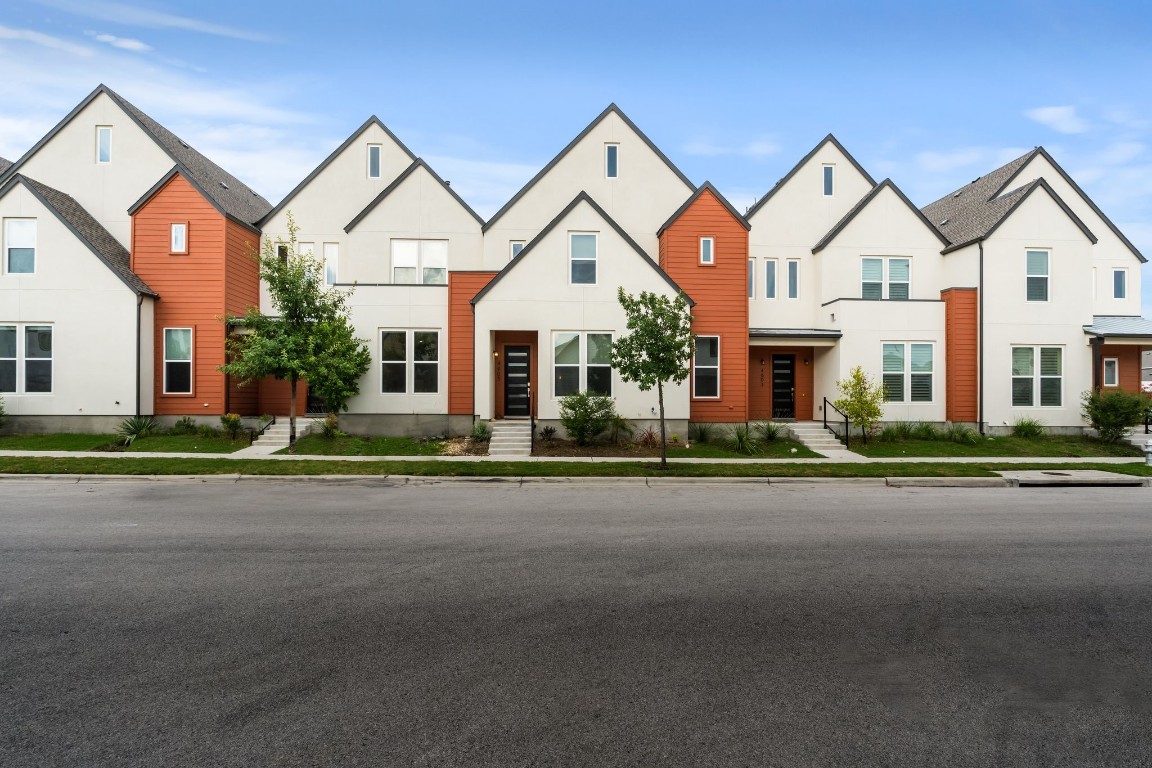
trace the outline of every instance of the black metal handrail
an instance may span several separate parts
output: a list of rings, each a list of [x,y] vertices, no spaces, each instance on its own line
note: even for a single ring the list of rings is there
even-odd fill
[[[1152,434],[1152,407],[1145,410],[1144,427],[1144,434]]]
[[[844,430],[842,439],[846,447],[848,446],[849,434],[849,420],[848,416],[838,409],[833,403],[829,401],[827,397],[823,397],[823,425],[825,429],[829,429],[828,422],[828,409],[830,408],[840,414],[844,420]]]
[[[534,455],[536,426],[535,411],[531,382],[528,385],[528,402],[530,422],[530,455]]]
[[[257,429],[249,430],[249,445],[252,445],[257,437],[261,436],[267,428],[275,424],[277,418],[273,415],[268,422],[264,424]]]

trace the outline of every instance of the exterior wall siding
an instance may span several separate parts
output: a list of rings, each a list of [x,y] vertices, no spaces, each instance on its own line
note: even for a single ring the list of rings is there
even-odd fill
[[[474,337],[475,319],[471,299],[495,276],[496,272],[449,272],[448,356],[449,402],[448,413],[452,415],[471,415],[475,413],[474,396],[474,374],[475,360]]]
[[[1102,348],[1102,358],[1117,358],[1119,378],[1118,383],[1120,389],[1127,392],[1141,392],[1141,362],[1140,347],[1131,345],[1113,345],[1105,344]],[[1112,387],[1101,387],[1104,392],[1108,391]]]
[[[749,420],[771,420],[773,416],[772,389],[772,354],[795,355],[795,392],[794,403],[796,421],[812,420],[814,412],[814,351],[812,347],[751,346],[749,350],[749,373],[748,378]]]
[[[977,290],[973,288],[951,288],[940,292],[945,304],[945,359],[948,373],[946,387],[946,418],[953,422],[976,422],[978,418],[978,321],[978,301]]]

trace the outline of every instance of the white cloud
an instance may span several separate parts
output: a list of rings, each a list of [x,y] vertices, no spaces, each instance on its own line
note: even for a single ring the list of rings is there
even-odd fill
[[[177,29],[211,35],[258,42],[267,40],[266,36],[243,29],[239,29],[208,21],[118,2],[107,2],[99,0],[87,0],[81,3],[74,0],[40,0],[42,4],[81,16],[125,25],[159,29]]]
[[[124,38],[109,34],[101,34],[90,32],[85,34],[87,34],[99,42],[105,43],[113,47],[134,52],[142,53],[149,52],[153,50],[151,46],[139,40],[131,38]]]
[[[12,28],[0,25],[0,40],[9,40],[27,42],[43,47],[83,57],[91,56],[94,52],[90,48],[32,30]]]
[[[483,218],[489,218],[526,184],[541,169],[539,165],[474,160],[442,155],[429,155],[425,159],[441,178],[450,181],[453,190],[459,195]]]
[[[1077,134],[1086,132],[1089,127],[1088,123],[1077,114],[1075,106],[1057,106],[1041,107],[1024,111],[1024,115],[1030,119],[1058,132],[1066,134]]]
[[[708,157],[735,156],[754,158],[761,158],[776,154],[780,151],[780,146],[772,140],[765,138],[761,138],[736,146],[723,146],[706,139],[695,140],[682,147],[682,152],[688,155]]]

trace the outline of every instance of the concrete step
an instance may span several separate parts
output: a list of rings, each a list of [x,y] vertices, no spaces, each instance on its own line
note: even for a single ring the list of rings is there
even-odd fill
[[[503,420],[490,422],[491,437],[489,441],[488,455],[506,457],[526,457],[531,455],[532,437],[532,429],[530,420],[518,420],[512,421]]]

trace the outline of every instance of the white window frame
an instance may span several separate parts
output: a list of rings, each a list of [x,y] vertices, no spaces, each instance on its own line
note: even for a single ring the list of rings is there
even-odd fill
[[[1112,298],[1116,300],[1122,300],[1127,299],[1128,272],[1127,268],[1114,268],[1112,271]],[[1120,276],[1120,284],[1117,286],[1117,276]],[[1120,288],[1118,296],[1117,287]]]
[[[787,281],[786,288],[786,298],[789,300],[799,300],[801,292],[800,287],[800,259],[786,259],[786,277]],[[793,284],[792,273],[795,272],[795,291],[793,296]]]
[[[599,244],[598,232],[578,231],[569,231],[568,236],[568,280],[570,285],[579,286],[593,286],[598,285],[599,271],[598,266]],[[573,253],[573,239],[577,236],[593,236],[594,254],[592,258],[574,258]],[[589,263],[593,264],[594,278],[591,282],[577,282],[573,280],[573,269],[576,262]]]
[[[703,236],[699,238],[700,260],[700,264],[706,266],[715,266],[715,238],[712,236]]]
[[[1010,378],[1012,383],[1009,395],[1009,400],[1013,408],[1059,408],[1064,407],[1063,385],[1064,381],[1063,373],[1064,365],[1064,347],[1056,345],[1029,345],[1013,344],[1010,348]],[[1042,374],[1042,350],[1053,349],[1059,351],[1060,371],[1058,375]],[[1013,369],[1015,352],[1019,349],[1030,350],[1032,373],[1017,375]],[[1041,405],[1043,390],[1042,384],[1044,380],[1059,380],[1059,402],[1055,404]],[[1015,381],[1026,379],[1030,381],[1031,405],[1022,404],[1018,405],[1015,401]]]
[[[441,390],[441,377],[444,349],[442,329],[432,328],[386,328],[378,328],[377,339],[378,362],[381,376],[378,391],[383,396],[409,395],[439,395]],[[404,360],[384,360],[384,337],[385,333],[403,334],[405,345]],[[404,366],[404,391],[384,391],[384,365]],[[434,335],[436,339],[436,360],[416,360],[416,334]],[[435,389],[416,391],[416,370],[422,366],[435,369]]]
[[[324,276],[325,285],[332,286],[336,284],[338,280],[339,264],[339,243],[329,242],[325,242],[322,247]]]
[[[193,396],[195,392],[195,370],[194,366],[195,350],[195,330],[191,327],[163,327],[162,332],[162,376],[163,380],[162,393],[168,395]],[[187,331],[189,340],[189,360],[168,359],[168,331]],[[170,391],[168,383],[168,362],[177,363],[187,363],[189,367],[189,389],[185,391]]]
[[[826,163],[821,165],[821,188],[823,197],[835,197],[835,164]]]
[[[570,330],[554,330],[551,336],[551,365],[552,369],[551,382],[551,396],[553,400],[558,400],[565,395],[557,394],[557,380],[556,376],[558,368],[577,368],[577,392],[588,392],[588,368],[595,368],[599,369],[608,368],[608,393],[601,393],[613,398],[615,390],[615,373],[611,365],[599,363],[595,364],[590,363],[588,354],[589,336],[607,336],[610,346],[614,339],[613,332],[606,330],[588,330],[584,331]],[[578,362],[560,364],[556,363],[556,353],[557,343],[560,336],[574,336],[578,338],[577,350],[579,357]]]
[[[447,281],[449,254],[449,239],[441,239],[393,238],[390,242],[390,256],[392,284],[401,285],[446,285]],[[397,243],[416,243],[416,262],[414,266],[417,280],[404,282],[397,280],[396,247]],[[429,282],[425,280],[428,270],[438,270],[443,272],[443,282]],[[433,244],[439,247],[442,243],[443,265],[433,263],[433,259],[439,255],[431,253]],[[410,269],[414,267],[406,265],[398,268]]]
[[[366,174],[368,179],[378,179],[382,178],[382,171],[383,159],[382,144],[376,143],[367,143],[366,168]],[[376,155],[376,174],[372,173],[373,155],[374,150]]]
[[[110,164],[112,161],[112,126],[108,125],[97,125],[95,129],[96,131],[95,154],[95,163],[101,165]],[[105,160],[101,158],[102,135],[107,137],[106,145],[107,147],[107,156]]]
[[[170,225],[170,253],[175,254],[185,254],[189,253],[188,234],[189,226],[188,222],[172,222]],[[177,233],[180,233],[180,240],[177,239]]]
[[[0,322],[0,328],[11,329],[15,336],[14,352],[15,357],[0,357],[0,362],[12,364],[13,376],[13,390],[0,390],[0,396],[49,396],[54,394],[55,379],[54,352],[54,323],[34,323]],[[31,329],[47,329],[53,341],[48,357],[39,357],[29,358],[27,352],[26,334]],[[45,391],[29,391],[27,385],[27,364],[29,360],[40,363],[47,362],[49,366],[49,389]]]
[[[605,179],[615,179],[619,178],[620,143],[616,142],[605,142],[604,165]],[[613,169],[611,160],[614,160],[615,168]],[[614,158],[611,157],[614,153]]]
[[[764,298],[770,300],[774,300],[778,298],[779,294],[779,278],[778,259],[774,258],[765,259],[764,290]],[[769,286],[769,279],[771,276],[771,286]]]
[[[23,275],[29,275],[36,274],[38,263],[38,219],[27,217],[3,218],[3,261],[2,270],[4,274]],[[16,246],[11,246],[13,224],[31,222],[32,242],[32,271],[12,271],[11,266],[11,252]],[[17,246],[22,249],[28,246]]]
[[[720,400],[722,391],[721,386],[721,337],[717,335],[700,335],[695,338],[697,342],[701,339],[716,339],[716,365],[699,365],[698,360],[699,347],[694,345],[692,367],[692,395],[693,399],[710,400]],[[698,386],[697,371],[715,371],[716,391],[715,395],[702,395],[698,393]]]
[[[748,297],[750,300],[755,298],[755,279],[756,271],[755,258],[749,258],[748,262],[747,279],[748,283],[747,290]]]
[[[1025,256],[1026,287],[1025,294],[1025,298],[1027,302],[1036,303],[1044,303],[1051,300],[1051,284],[1050,280],[1051,268],[1051,250],[1046,248],[1027,248]],[[1045,269],[1042,274],[1038,272],[1034,273],[1028,263],[1030,254],[1042,252],[1045,256]],[[1043,279],[1044,291],[1044,299],[1035,299],[1029,298],[1029,285],[1033,279]]]
[[[511,240],[509,243],[509,260],[516,258],[526,245],[526,241],[522,240]]]
[[[860,273],[861,299],[869,301],[903,301],[911,299],[911,273],[912,261],[911,257],[897,256],[893,257],[883,256],[861,256],[860,265]],[[874,284],[878,281],[866,279],[865,263],[869,261],[879,261],[881,265],[881,271],[879,283],[880,289],[880,298],[870,298],[865,296],[865,284]],[[908,279],[904,281],[891,279],[891,265],[892,261],[903,261],[907,263],[907,271]],[[901,285],[906,286],[906,297],[893,299],[891,295],[891,285]]]
[[[886,378],[899,376],[901,380],[902,396],[899,400],[892,398],[886,384],[885,403],[929,404],[935,402],[935,376],[936,346],[934,342],[914,341],[882,341],[881,346],[881,380],[883,384]],[[885,363],[884,351],[886,346],[902,346],[902,371],[886,370]],[[927,347],[930,352],[929,361],[930,369],[926,371],[914,371],[912,359],[913,347]],[[913,377],[928,377],[929,400],[913,399]]]
[[[1103,359],[1102,372],[1102,386],[1107,387],[1115,388],[1119,387],[1119,358],[1111,357]],[[1111,368],[1111,377],[1109,374]]]

